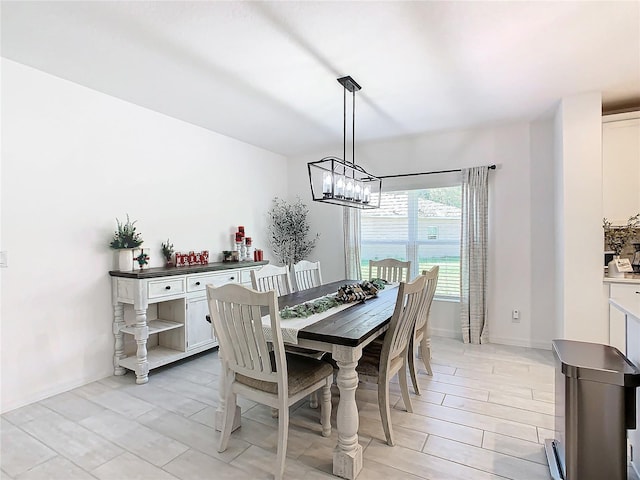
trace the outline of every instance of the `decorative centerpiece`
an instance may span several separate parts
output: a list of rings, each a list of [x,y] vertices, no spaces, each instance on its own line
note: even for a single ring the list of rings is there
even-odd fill
[[[134,268],[134,259],[138,256],[135,251],[143,242],[140,232],[136,232],[136,221],[131,222],[127,213],[127,220],[123,224],[116,217],[117,227],[110,245],[112,249],[116,250],[118,270],[123,271],[132,271]]]
[[[388,283],[384,280],[378,279],[374,279],[371,281],[364,281],[359,283],[344,285],[340,287],[337,293],[328,295],[314,300],[290,307],[285,307],[280,311],[281,319],[302,318],[306,318],[314,314],[322,313],[334,307],[349,303],[360,302],[376,296],[379,290],[383,290]]]
[[[269,220],[268,230],[271,248],[278,261],[290,268],[296,263],[306,258],[314,248],[319,237],[317,233],[313,238],[308,239],[310,227],[307,217],[309,211],[307,206],[298,197],[295,203],[290,203],[275,197],[271,208],[268,212]]]
[[[625,266],[622,266],[623,263],[619,257],[626,246],[636,235],[640,226],[640,213],[629,218],[626,225],[620,226],[615,226],[605,218],[603,220],[605,247],[614,252],[614,257],[608,265],[608,277],[623,277],[626,271],[633,271],[628,260],[624,262]],[[626,268],[626,264],[629,264],[629,268]]]

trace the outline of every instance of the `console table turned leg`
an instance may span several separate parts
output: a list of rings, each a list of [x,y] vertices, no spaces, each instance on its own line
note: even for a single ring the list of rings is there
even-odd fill
[[[114,366],[114,375],[123,375],[126,373],[126,369],[120,366],[119,363],[120,359],[125,357],[124,350],[124,335],[120,328],[125,327],[124,314],[124,308],[123,304],[119,302],[113,305],[113,314],[114,318],[113,327],[113,331],[115,339],[114,350],[114,356],[113,360]]]
[[[143,384],[148,382],[148,375],[149,369],[147,355],[147,342],[149,335],[149,331],[147,323],[146,309],[135,309],[136,318],[134,326],[134,336],[137,346],[137,363],[135,369],[137,384]]]
[[[339,368],[336,382],[340,392],[340,400],[338,406],[337,417],[338,442],[333,454],[333,474],[351,480],[355,479],[363,467],[362,448],[358,441],[358,435],[359,421],[357,405],[355,399],[355,394],[358,384],[358,375],[355,369],[362,352],[352,348],[337,346],[333,350],[333,357]]]

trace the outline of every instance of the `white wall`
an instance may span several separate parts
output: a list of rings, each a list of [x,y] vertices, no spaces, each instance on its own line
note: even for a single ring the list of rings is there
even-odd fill
[[[530,177],[531,181],[530,198],[530,219],[531,291],[531,317],[530,330],[531,338],[548,339],[555,338],[556,311],[555,242],[556,229],[554,220],[555,214],[554,161],[554,124],[553,115],[531,122],[530,133]]]
[[[151,266],[161,266],[160,243],[169,236],[177,250],[210,250],[214,261],[221,250],[231,248],[231,234],[237,225],[244,225],[258,248],[266,245],[266,212],[274,195],[287,196],[287,165],[286,158],[134,105],[10,61],[2,60],[2,134],[1,245],[9,254],[9,268],[1,270],[1,324],[2,412],[112,374],[113,343],[109,276],[113,255],[107,245],[116,226],[115,217],[123,219],[128,212],[144,236],[144,247],[150,248]]]
[[[289,184],[288,185],[289,199],[293,200],[298,196],[309,208],[310,234],[320,233],[320,237],[314,250],[308,259],[312,261],[321,260],[323,282],[327,283],[340,280],[345,278],[343,228],[343,207],[316,202],[312,202],[307,166],[307,162],[317,160],[327,155],[336,154],[332,152],[322,152],[317,155],[309,155],[302,157],[288,159]]]
[[[530,125],[524,122],[495,127],[421,135],[383,142],[357,144],[356,161],[373,174],[382,175],[417,172],[496,164],[498,169],[490,172],[490,192],[489,307],[489,334],[492,342],[550,348],[554,317],[544,314],[534,317],[533,305],[538,299],[534,297],[542,290],[532,276],[532,258],[537,246],[531,243],[532,218],[531,205],[532,191]],[[317,256],[323,263],[323,274],[332,280],[343,277],[342,209],[332,205],[316,204],[310,206],[316,227],[321,233]],[[432,326],[436,334],[459,338],[459,304],[450,302],[435,302],[432,317]],[[317,155],[289,160],[290,194],[298,194],[311,204],[306,163],[335,152],[325,151]],[[553,229],[544,223],[537,232],[537,238],[545,238],[545,246],[552,242]],[[519,322],[512,322],[511,312],[516,307],[521,313]],[[548,279],[534,277],[537,282],[544,282]]]
[[[558,307],[561,321],[558,326],[558,337],[600,343],[608,343],[607,288],[603,283],[602,178],[602,126],[600,93],[587,93],[563,99],[556,115],[556,140],[558,144],[556,152],[556,172],[558,179],[555,192],[558,235],[557,261],[558,265],[556,283],[562,287],[558,289]]]

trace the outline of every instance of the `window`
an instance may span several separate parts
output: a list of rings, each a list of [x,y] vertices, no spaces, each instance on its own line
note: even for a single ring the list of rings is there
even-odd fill
[[[369,278],[369,260],[392,258],[412,262],[412,279],[423,270],[436,265],[440,267],[438,286],[436,292],[437,297],[460,298],[460,267],[461,185],[444,187],[414,190],[383,192],[379,209],[361,211],[361,271],[363,278]]]

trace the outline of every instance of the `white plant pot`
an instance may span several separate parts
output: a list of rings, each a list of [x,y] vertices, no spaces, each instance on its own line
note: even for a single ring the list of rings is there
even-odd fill
[[[607,272],[608,277],[617,278],[619,278],[624,277],[625,273],[618,270],[615,260],[620,258],[619,256],[615,255],[614,254],[613,260],[612,260],[608,263],[608,267]]]
[[[133,271],[134,264],[133,249],[120,249],[116,251],[117,259],[118,271]]]

